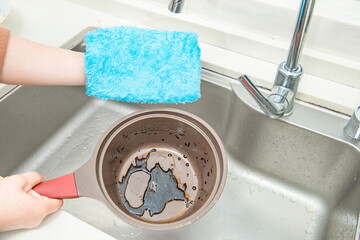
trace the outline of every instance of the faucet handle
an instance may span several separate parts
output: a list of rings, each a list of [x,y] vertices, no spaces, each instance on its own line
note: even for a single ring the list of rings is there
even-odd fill
[[[360,139],[360,106],[358,106],[355,110],[352,116],[349,120],[347,124],[344,128],[344,131],[347,136],[356,141],[359,141]]]
[[[290,90],[279,86],[275,87],[267,99],[264,95],[263,96],[258,89],[246,75],[238,77],[240,82],[252,96],[256,101],[261,108],[265,113],[267,115],[271,118],[279,118],[283,116],[286,110],[289,105],[289,103],[286,97],[287,95],[292,94]]]

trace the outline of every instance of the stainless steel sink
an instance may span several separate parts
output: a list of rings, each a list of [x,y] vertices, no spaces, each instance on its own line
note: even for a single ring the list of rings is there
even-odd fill
[[[26,86],[19,87],[0,99],[0,141],[1,163],[0,176],[32,170],[36,170],[49,179],[74,171],[89,159],[100,136],[112,123],[129,113],[143,109],[169,107],[182,109],[195,114],[207,121],[217,132],[222,139],[227,150],[229,165],[228,179],[222,196],[213,209],[199,221],[185,228],[168,232],[153,232],[141,230],[124,223],[99,202],[86,198],[66,200],[62,209],[118,239],[272,239],[276,240],[283,239],[299,240],[308,239],[355,239],[359,222],[360,198],[360,145],[343,137],[342,128],[350,117],[297,101],[294,115],[280,120],[272,120],[261,113],[252,99],[237,81],[204,69],[202,76],[202,98],[195,103],[180,105],[135,104],[97,100],[86,96],[84,87]],[[84,34],[79,34],[65,46],[78,51],[84,51],[84,44],[80,42]]]

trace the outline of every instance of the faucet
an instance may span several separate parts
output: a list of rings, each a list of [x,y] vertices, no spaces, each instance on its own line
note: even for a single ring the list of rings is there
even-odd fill
[[[185,2],[185,0],[170,0],[168,7],[169,10],[174,13],[181,13],[181,12],[183,8],[183,6]]]
[[[355,110],[353,114],[344,128],[344,132],[346,136],[355,141],[360,141],[360,106],[358,106]]]
[[[303,72],[301,65],[299,63],[304,41],[315,3],[315,0],[302,0],[298,13],[298,17],[289,50],[287,60],[279,64],[273,87],[271,92],[268,98],[264,97],[257,88],[246,75],[239,77],[239,80],[242,84],[254,98],[265,113],[271,118],[279,118],[283,116],[287,116],[292,115],[295,96],[297,92],[299,82]]]
[[[283,116],[287,116],[292,115],[295,96],[297,92],[299,82],[301,78],[303,71],[299,61],[303,47],[303,44],[316,0],[302,0],[298,13],[298,17],[295,28],[288,55],[287,60],[279,64],[273,88],[268,98],[264,97],[257,88],[246,75],[239,77],[239,80],[242,84],[251,94],[266,114],[271,118],[279,118]],[[182,10],[185,0],[170,0],[168,8],[171,12],[180,13]]]

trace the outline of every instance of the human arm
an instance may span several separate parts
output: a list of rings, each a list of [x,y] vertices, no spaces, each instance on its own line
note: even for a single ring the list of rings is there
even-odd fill
[[[84,85],[86,82],[86,77],[84,71],[84,57],[83,53],[76,52],[64,49],[49,46],[33,42],[9,33],[7,41],[7,45],[4,56],[3,61],[2,71],[0,71],[0,83],[15,85]]]

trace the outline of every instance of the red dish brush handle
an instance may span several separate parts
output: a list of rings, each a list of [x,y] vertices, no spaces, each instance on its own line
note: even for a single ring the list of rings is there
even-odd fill
[[[40,183],[32,189],[41,195],[44,196],[51,198],[64,199],[78,198],[79,197],[77,189],[76,184],[74,173],[71,173],[66,175]]]

